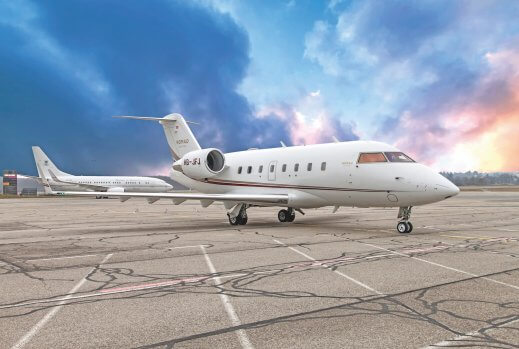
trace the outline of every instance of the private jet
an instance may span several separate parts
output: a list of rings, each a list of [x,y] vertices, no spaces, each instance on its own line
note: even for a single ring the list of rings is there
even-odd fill
[[[77,176],[66,173],[58,169],[46,154],[37,146],[33,146],[32,149],[38,173],[38,177],[35,178],[43,184],[46,193],[51,193],[55,191],[72,191],[76,192],[81,191],[97,192],[96,198],[101,198],[106,197],[106,192],[142,192],[159,193],[171,191],[174,187],[159,178],[130,176]]]
[[[160,122],[163,127],[168,144],[174,159],[171,169],[171,179],[197,192],[173,193],[144,193],[110,192],[106,193],[84,192],[55,193],[59,195],[109,195],[125,201],[133,197],[145,197],[150,204],[160,199],[171,199],[176,206],[187,200],[199,200],[204,208],[215,202],[222,202],[226,210],[230,225],[243,225],[248,222],[248,208],[262,206],[272,206],[283,207],[278,213],[279,222],[293,222],[297,212],[304,214],[303,209],[331,206],[335,213],[341,206],[360,207],[399,207],[396,230],[400,233],[409,233],[414,229],[410,219],[412,207],[436,202],[450,198],[459,193],[459,188],[444,177],[428,167],[416,162],[397,148],[384,143],[372,141],[353,141],[311,145],[273,148],[269,149],[253,149],[225,154],[217,148],[201,148],[183,116],[175,113],[161,118],[133,116],[117,116],[123,118]]]

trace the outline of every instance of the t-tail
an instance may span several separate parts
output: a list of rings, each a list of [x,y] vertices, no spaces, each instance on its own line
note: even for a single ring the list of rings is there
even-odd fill
[[[42,150],[39,146],[33,146],[32,149],[39,177],[43,180],[47,180],[54,176],[70,176],[70,174],[60,171],[50,159]]]
[[[173,113],[162,118],[133,116],[115,116],[115,117],[141,120],[158,121],[163,127],[166,138],[171,152],[175,160],[177,160],[183,157],[186,153],[196,150],[200,150],[201,148],[188,125],[188,123],[195,123],[185,120],[181,114]]]

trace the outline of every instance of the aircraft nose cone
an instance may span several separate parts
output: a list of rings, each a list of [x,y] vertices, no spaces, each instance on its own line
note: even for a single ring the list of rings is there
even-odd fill
[[[458,187],[448,180],[446,179],[445,179],[440,182],[442,183],[436,185],[437,189],[445,199],[455,196],[459,194],[460,190]]]

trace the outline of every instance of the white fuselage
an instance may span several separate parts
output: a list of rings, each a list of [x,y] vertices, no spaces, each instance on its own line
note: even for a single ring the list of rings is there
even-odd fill
[[[52,189],[58,191],[96,191],[86,187],[90,186],[105,187],[107,191],[116,190],[127,192],[163,192],[170,191],[173,187],[161,179],[148,177],[124,176],[57,176],[58,181],[52,178],[47,178],[47,180]]]
[[[443,200],[458,193],[459,189],[445,178],[430,168],[415,162],[356,163],[361,152],[390,152],[399,150],[392,146],[380,142],[364,141],[347,142],[243,151],[225,154],[225,169],[214,177],[198,180],[191,179],[178,171],[172,169],[171,178],[188,187],[204,193],[289,194],[289,207],[300,208],[309,208],[327,206],[386,207],[401,207],[427,204]],[[294,170],[298,163],[298,171]],[[308,170],[309,162],[312,167]],[[262,172],[258,171],[262,165]],[[241,166],[241,173],[237,172]]]

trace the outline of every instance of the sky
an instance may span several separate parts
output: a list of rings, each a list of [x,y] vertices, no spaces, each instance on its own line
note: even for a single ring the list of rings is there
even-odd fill
[[[217,147],[226,152],[279,146],[279,141],[294,145],[353,140],[376,140],[392,144],[421,162],[441,171],[519,171],[519,2],[514,0],[409,0],[329,0],[216,0],[118,1],[114,0],[60,1],[0,0],[0,169],[17,169],[20,173],[36,174],[30,146],[39,145],[62,170],[78,174],[133,175],[167,174],[172,159],[160,126],[155,123],[116,119],[112,115],[164,116],[175,111],[200,124],[191,129],[203,147]]]

